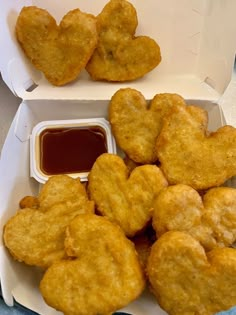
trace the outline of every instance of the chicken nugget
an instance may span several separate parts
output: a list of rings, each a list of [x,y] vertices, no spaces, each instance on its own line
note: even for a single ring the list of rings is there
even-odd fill
[[[147,36],[135,36],[135,33],[138,23],[136,10],[132,4],[125,0],[110,0],[105,6],[101,12],[97,17],[98,35],[99,36],[98,45],[93,54],[86,67],[86,69],[93,80],[120,81],[128,81],[137,79],[143,76],[158,66],[161,61],[161,55],[160,48],[155,40]]]
[[[216,246],[216,241],[214,238],[214,233],[210,226],[204,223],[203,217],[205,209],[202,199],[198,192],[191,187],[183,184],[179,184],[177,185],[169,186],[163,189],[154,201],[154,208],[152,220],[152,226],[156,232],[157,238],[166,232],[174,230],[187,232],[199,241],[205,248],[210,249]]]
[[[167,93],[157,94],[153,97],[152,101],[148,104],[143,95],[137,90],[129,88],[126,88],[120,89],[112,96],[109,106],[109,120],[111,124],[112,131],[117,143],[122,150],[127,154],[129,158],[138,163],[146,164],[153,163],[158,159],[156,149],[156,141],[162,127],[163,118],[167,115],[173,106],[185,106],[185,101],[180,95]]]
[[[39,201],[37,197],[33,196],[26,196],[24,197],[20,200],[19,205],[21,209],[26,208],[38,208],[39,206]]]
[[[185,232],[171,231],[164,234],[156,241],[152,247],[147,266],[147,271],[152,290],[160,306],[170,315],[187,315],[191,314],[212,315],[220,311],[227,310],[236,304],[236,249],[228,248],[215,249],[206,254],[202,246],[191,236]]]
[[[191,186],[197,190],[206,189],[216,186],[220,186],[227,180],[236,175],[236,128],[229,126],[223,126],[213,133],[207,130],[208,121],[207,116],[207,112],[200,108],[195,106],[174,106],[166,119],[157,140],[156,148],[158,157],[161,163],[161,168],[170,184],[177,184],[181,183]]]
[[[74,179],[69,178],[69,182],[72,181],[77,186],[81,186],[83,189],[79,188],[75,189],[71,195],[67,195],[66,203],[64,198],[58,198],[63,191],[63,184],[67,181],[64,181],[67,175],[63,176],[50,177],[49,183],[50,189],[44,189],[47,184],[43,187],[43,194],[44,206],[47,204],[49,208],[25,208],[19,211],[12,217],[8,220],[4,227],[3,235],[4,243],[13,257],[17,260],[27,264],[47,268],[55,261],[65,257],[64,245],[65,231],[67,226],[78,214],[85,213],[93,213],[94,209],[94,203],[87,198],[84,194],[83,185]],[[76,202],[72,201],[73,207],[69,202],[69,198],[75,197],[73,193],[77,193]],[[47,199],[47,191],[51,197]],[[64,185],[66,191],[69,186]],[[50,184],[55,184],[54,186]]]
[[[203,197],[203,202],[205,210],[203,216],[203,221],[206,226],[210,227],[211,231],[211,237],[215,241],[215,246],[224,247],[230,246],[234,244],[236,240],[236,188],[230,187],[217,187],[209,190],[206,193]]]
[[[154,165],[145,165],[137,167],[130,173],[122,158],[113,154],[106,153],[99,156],[95,162],[88,176],[88,190],[90,198],[95,202],[96,209],[99,214],[106,216],[112,221],[116,222],[121,226],[127,236],[131,237],[146,227],[152,216],[153,202],[160,190],[168,185],[167,181],[158,167]]]
[[[64,16],[59,25],[57,25],[55,19],[46,10],[33,6],[29,6],[22,9],[18,17],[16,24],[16,37],[25,54],[34,66],[39,70],[43,72],[47,80],[53,85],[60,86],[68,83],[76,79],[85,67],[97,44],[98,37],[96,25],[96,19],[93,15],[82,12],[78,9],[71,10]]]
[[[58,205],[45,212],[35,209],[25,208],[15,214],[6,224],[4,228],[4,243],[13,257],[15,259],[21,262],[24,262],[29,265],[40,266],[38,267],[46,268],[51,265],[54,261],[65,257],[64,244],[65,230],[71,219],[80,213],[80,211],[73,211],[72,213],[68,213],[68,209],[62,205]]]
[[[217,247],[225,247],[230,246],[236,241],[236,189],[229,187],[218,187],[208,190],[202,198],[199,193],[191,187],[183,184],[177,184],[179,185],[170,186],[162,190],[157,197],[154,203],[154,208],[152,220],[153,227],[158,237],[167,232],[173,230],[183,231],[190,234],[201,243],[205,250],[210,250]]]
[[[46,211],[50,209],[53,205],[64,203],[69,208],[75,208],[82,207],[85,203],[87,208],[88,204],[88,199],[86,189],[86,187],[81,183],[79,178],[75,179],[67,175],[55,175],[50,177],[44,185],[43,185],[38,197],[39,202],[41,211]],[[89,205],[92,213],[94,208],[93,202],[90,202]]]
[[[111,222],[106,218],[91,214],[81,214],[74,219],[67,228],[65,245],[68,254],[73,259],[57,262],[49,267],[40,283],[40,290],[44,299],[48,305],[68,315],[86,315],[109,314],[125,306],[138,297],[142,292],[145,286],[145,279],[134,247],[131,241],[126,238],[120,227]]]

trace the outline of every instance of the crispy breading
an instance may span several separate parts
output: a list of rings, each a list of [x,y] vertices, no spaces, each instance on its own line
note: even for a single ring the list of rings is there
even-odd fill
[[[42,71],[49,82],[58,86],[63,85],[76,79],[85,67],[97,44],[98,36],[96,26],[96,19],[93,15],[82,12],[78,9],[71,10],[66,14],[58,25],[53,17],[46,10],[33,6],[29,6],[22,9],[18,17],[16,24],[16,37],[25,54],[31,62],[38,70]]]
[[[207,249],[211,249],[217,245],[214,235],[214,227],[211,227],[204,223],[204,219],[203,217],[206,210],[201,197],[198,192],[191,187],[183,184],[179,184],[177,185],[169,186],[168,189],[163,189],[155,200],[152,221],[153,227],[158,237],[167,232],[173,230],[183,231],[190,234],[200,242]]]
[[[54,205],[63,203],[69,208],[73,208],[84,207],[85,203],[87,208],[89,206],[92,213],[94,208],[93,202],[88,203],[88,199],[86,189],[86,187],[81,183],[79,178],[74,179],[66,175],[55,175],[51,176],[43,186],[39,193],[38,199],[39,201],[41,211],[47,211]]]
[[[147,36],[135,36],[135,32],[138,25],[137,13],[135,7],[129,2],[125,0],[110,0],[104,7],[100,14],[97,17],[98,34],[99,36],[98,45],[93,54],[86,67],[86,69],[94,81],[95,80],[120,81],[125,81],[134,80],[143,76],[155,68],[161,61],[161,55],[160,48],[155,40]]]
[[[205,189],[223,184],[228,179],[236,174],[236,128],[229,126],[224,126],[212,133],[207,130],[208,123],[207,112],[200,108],[195,106],[174,106],[166,119],[158,138],[156,147],[158,156],[161,163],[161,168],[170,184],[176,184],[180,183],[188,185],[198,190]]]
[[[175,230],[187,232],[197,239],[206,250],[210,250],[216,247],[224,247],[231,246],[236,240],[236,189],[231,187],[218,187],[209,189],[205,194],[202,199],[198,192],[191,187],[183,184],[178,184],[163,189],[157,197],[154,203],[154,208],[152,220],[153,227],[159,237],[168,231]]]
[[[148,105],[148,103],[140,92],[134,89],[128,88],[120,89],[112,96],[109,106],[109,120],[111,124],[113,134],[119,147],[133,160],[138,163],[146,164],[149,163],[153,163],[157,160],[156,145],[156,141],[162,127],[163,118],[169,113],[173,106],[185,106],[185,102],[183,98],[177,94],[166,93],[160,94],[156,94],[150,102]]]
[[[26,196],[22,198],[19,203],[19,206],[21,209],[26,208],[38,208],[39,206],[39,201],[37,197],[33,196]]]
[[[176,231],[171,231],[162,235],[155,243],[152,247],[148,261],[147,270],[153,293],[161,307],[170,315],[187,315],[191,314],[208,315],[212,315],[220,311],[228,309],[236,304],[236,251],[232,248],[227,248],[215,249],[206,254],[202,246],[192,237],[187,233]]]
[[[40,284],[40,290],[46,302],[51,306],[67,315],[86,315],[109,314],[125,306],[139,296],[142,292],[145,286],[145,279],[139,263],[136,251],[131,241],[126,238],[120,227],[110,222],[107,218],[95,215],[78,215],[69,225],[66,234],[66,239],[65,244],[68,255],[73,259],[69,260],[63,260],[52,265],[46,272]]]
[[[230,187],[218,187],[208,190],[207,193],[203,197],[203,202],[205,210],[203,216],[203,221],[205,225],[210,227],[212,232],[211,236],[214,240],[217,246],[223,247],[224,246],[226,247],[234,244],[236,240],[236,188]]]
[[[154,165],[145,165],[137,167],[130,173],[122,158],[114,154],[104,153],[97,158],[89,174],[88,181],[88,190],[90,198],[95,201],[96,210],[101,214],[108,217],[112,221],[117,222],[122,228],[127,236],[133,236],[138,232],[144,229],[150,220],[152,215],[153,206],[153,202],[160,190],[168,184],[160,169]]]
[[[51,193],[51,204],[44,194],[44,207],[47,200],[47,206],[50,208],[25,208],[17,212],[14,216],[9,219],[5,225],[3,235],[5,245],[11,254],[16,260],[25,262],[27,264],[45,268],[49,266],[55,261],[65,257],[64,245],[65,231],[68,224],[78,215],[84,213],[94,213],[94,203],[86,198],[83,192],[84,187],[78,180],[69,178],[70,185],[66,187],[65,182],[65,175],[62,176],[56,175],[56,178],[51,177],[50,182],[50,189],[43,189],[44,193]],[[76,189],[72,195],[67,195],[66,203],[61,194],[69,192],[74,183],[77,188],[78,184],[83,189]],[[74,193],[77,193],[76,202],[69,203],[69,197],[75,197]],[[55,183],[54,187],[51,183]],[[65,192],[62,188],[65,187]]]

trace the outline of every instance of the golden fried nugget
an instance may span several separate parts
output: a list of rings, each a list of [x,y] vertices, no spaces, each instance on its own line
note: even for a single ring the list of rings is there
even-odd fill
[[[52,203],[48,202],[48,209],[34,208],[25,208],[19,211],[5,223],[3,236],[5,245],[11,254],[16,260],[24,262],[29,265],[39,266],[45,268],[49,266],[55,261],[65,257],[64,245],[65,231],[68,224],[78,215],[84,213],[93,213],[94,209],[94,203],[87,198],[83,192],[84,186],[75,179],[68,179],[77,184],[75,185],[81,185],[82,189],[78,189],[74,191],[77,195],[77,201],[72,207],[67,198],[67,202],[63,202],[58,198],[58,194],[63,193],[63,185],[65,181],[59,182],[67,175],[59,176],[56,175],[56,179],[51,177],[49,181],[55,184],[54,187],[50,187],[50,190],[43,190],[46,185],[42,188],[44,193],[49,192],[53,201],[57,200],[57,203]],[[48,200],[45,194],[44,195],[44,201]],[[65,191],[69,188],[65,186]],[[73,193],[70,197],[74,197]],[[78,195],[81,193],[81,197]]]
[[[153,163],[157,160],[156,145],[156,141],[162,126],[163,118],[169,113],[173,106],[185,106],[185,102],[183,98],[176,94],[165,93],[161,94],[156,94],[149,105],[143,95],[137,90],[129,88],[125,88],[123,89],[119,89],[112,97],[109,106],[109,120],[111,124],[113,134],[119,147],[135,162],[144,164]]]
[[[206,254],[202,246],[193,238],[187,233],[176,231],[171,231],[162,235],[155,243],[152,247],[148,262],[147,269],[149,280],[151,284],[153,292],[162,308],[170,315],[189,315],[191,314],[212,315],[220,311],[229,309],[236,304],[236,251],[232,248],[227,248],[215,249]]]
[[[129,170],[126,166],[122,158],[114,154],[104,153],[97,158],[89,174],[88,181],[88,190],[90,198],[94,200],[97,211],[101,214],[108,217],[112,221],[118,223],[122,228],[127,236],[133,236],[138,232],[144,229],[150,220],[152,215],[153,205],[153,201],[162,188],[167,186],[167,181],[158,167],[154,165],[145,165],[137,167],[129,174]]]
[[[90,207],[90,211],[93,212],[94,208],[93,202],[88,203],[88,199],[87,195],[86,188],[80,181],[80,179],[74,179],[69,176],[65,175],[54,175],[49,178],[47,182],[43,185],[38,197],[39,202],[41,211],[47,211],[54,205],[63,203],[69,208],[77,208],[87,206],[85,207]]]
[[[236,189],[229,187],[220,187],[212,188],[204,195],[202,199],[198,192],[191,187],[183,184],[178,184],[163,189],[157,197],[154,203],[154,208],[152,220],[153,227],[159,237],[167,231],[175,230],[187,232],[197,239],[206,250],[210,250],[216,247],[224,247],[232,245],[236,239]]]
[[[37,197],[33,196],[26,196],[24,197],[20,200],[19,205],[21,209],[26,208],[38,208],[39,206],[39,201]]]
[[[72,260],[63,260],[54,264],[48,268],[40,284],[40,290],[47,304],[67,315],[86,315],[109,314],[125,306],[138,297],[142,292],[145,286],[145,280],[138,259],[135,249],[131,241],[126,238],[120,227],[112,223],[106,218],[96,215],[78,215],[68,226],[65,244],[68,255],[72,256]]]
[[[170,184],[178,184],[180,183],[188,185],[198,190],[205,189],[215,186],[219,186],[236,174],[236,128],[229,126],[223,126],[216,131],[210,133],[207,129],[207,113],[198,107],[194,106],[174,106],[166,119],[157,141],[157,154],[161,164],[161,168]]]
[[[236,188],[228,187],[218,187],[208,190],[207,193],[203,197],[203,202],[205,210],[203,217],[204,223],[205,225],[210,227],[212,232],[211,236],[216,244],[216,245],[221,247],[226,246],[230,246],[235,243],[236,239]]]
[[[18,17],[16,24],[16,33],[17,39],[27,57],[38,70],[42,71],[49,82],[57,86],[63,85],[76,79],[84,68],[96,47],[98,38],[96,26],[96,19],[93,15],[84,13],[77,9],[69,11],[63,18],[58,26],[55,20],[46,10],[33,6],[29,6],[22,9]]]
[[[49,210],[51,211],[43,212],[37,209],[26,208],[21,210],[6,223],[4,230],[4,242],[14,259],[27,264],[45,268],[51,265],[54,261],[65,257],[64,246],[65,229],[71,220],[81,212],[81,209],[68,213],[68,209],[64,206],[59,204]]]
[[[98,45],[93,54],[86,67],[86,69],[94,81],[95,80],[118,81],[128,81],[137,79],[143,76],[155,68],[161,61],[160,47],[155,40],[147,36],[135,36],[135,32],[138,24],[137,14],[133,5],[129,2],[125,0],[110,0],[105,6],[102,11],[97,17],[98,35],[99,36]]]

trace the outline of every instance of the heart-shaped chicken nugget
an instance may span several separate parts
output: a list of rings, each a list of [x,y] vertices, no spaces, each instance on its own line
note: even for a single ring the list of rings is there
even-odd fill
[[[143,76],[155,68],[160,63],[161,59],[160,47],[155,40],[147,36],[139,36],[135,37],[135,33],[138,23],[136,10],[132,4],[125,0],[110,0],[103,9],[101,13],[97,17],[97,21],[99,38],[98,45],[86,67],[87,71],[94,80],[123,81],[134,80]]]
[[[16,27],[16,36],[25,54],[36,68],[43,72],[48,81],[57,86],[63,85],[76,79],[80,73],[85,67],[97,44],[98,36],[96,26],[96,19],[93,15],[82,12],[78,9],[71,10],[65,15],[58,26],[55,20],[46,10],[33,6],[29,6],[22,9],[17,20]]]
[[[229,126],[224,126],[213,132],[207,131],[207,113],[198,107],[194,106],[174,106],[168,116],[159,135],[156,146],[158,157],[161,163],[161,168],[170,184],[178,184],[180,183],[188,185],[198,190],[205,189],[223,184],[227,180],[236,174],[236,128]]]
[[[84,186],[80,181],[80,177],[75,179],[67,175],[61,174],[63,175],[55,175],[50,177],[47,181],[42,187],[39,193],[38,198],[39,206],[41,211],[45,211],[49,210],[53,206],[64,203],[68,208],[73,208],[83,207],[83,205],[87,203],[88,198],[86,190]],[[93,208],[92,202],[91,207]]]
[[[173,106],[185,106],[185,101],[180,95],[167,93],[161,94],[156,94],[150,103],[148,103],[140,92],[134,89],[128,88],[117,90],[117,92],[112,96],[109,106],[109,119],[115,139],[120,147],[130,158],[136,162],[144,164],[152,163],[157,160],[156,145],[156,141],[162,126],[163,118],[166,116]]]
[[[232,245],[236,240],[236,189],[231,187],[218,187],[209,189],[203,197],[200,196],[198,192],[191,187],[183,184],[177,184],[179,185],[168,186],[161,191],[154,202],[154,208],[152,222],[154,229],[159,237],[168,231],[175,230],[187,232],[197,239],[206,250],[210,250],[216,247],[224,247]]]
[[[166,233],[157,240],[152,247],[148,261],[147,270],[152,289],[161,307],[170,315],[188,315],[190,314],[213,315],[219,311],[228,309],[236,304],[236,251],[232,248],[228,248],[214,249],[206,254],[202,246],[192,237],[187,233],[176,231],[172,231]]]
[[[65,244],[68,254],[73,259],[57,262],[48,268],[40,284],[40,289],[46,303],[65,314],[76,315],[85,315],[110,314],[126,305],[137,298],[142,292],[145,286],[145,279],[141,269],[133,243],[126,238],[120,227],[112,223],[106,218],[90,214],[86,215],[81,214],[74,219],[68,227]]]
[[[69,190],[68,181],[70,184],[70,190],[77,194],[71,198],[71,203],[68,198],[66,202],[58,202],[52,205],[52,203],[49,208],[25,208],[19,211],[6,222],[4,229],[4,243],[13,257],[17,260],[25,262],[27,264],[46,268],[52,264],[55,261],[65,257],[64,243],[66,226],[77,216],[82,213],[94,213],[94,203],[85,196],[85,190],[82,184],[77,180],[68,177],[67,188],[64,184],[65,189]],[[54,179],[50,181],[57,182],[53,189],[49,189],[52,196],[54,191],[54,202],[57,195],[58,200],[58,192],[57,187],[60,187],[59,192],[62,192],[62,187],[65,182],[66,175],[58,176]],[[78,189],[78,184],[81,187]]]
[[[88,191],[91,199],[95,201],[96,210],[101,214],[108,217],[112,221],[118,223],[124,231],[127,236],[133,236],[144,228],[151,219],[153,207],[153,202],[156,197],[162,188],[167,186],[167,181],[158,167],[154,165],[145,165],[137,167],[130,173],[122,158],[116,155],[105,153],[98,157],[93,166],[89,174]]]

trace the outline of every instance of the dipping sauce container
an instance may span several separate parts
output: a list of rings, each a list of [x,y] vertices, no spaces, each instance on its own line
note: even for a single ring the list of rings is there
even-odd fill
[[[33,129],[30,141],[30,166],[31,176],[35,178],[39,183],[44,183],[50,176],[60,174],[66,174],[72,177],[80,177],[81,181],[86,181],[89,172],[93,164],[98,156],[104,153],[116,153],[116,148],[115,141],[111,133],[109,122],[103,118],[95,118],[93,119],[81,119],[71,120],[49,121],[40,122]]]

